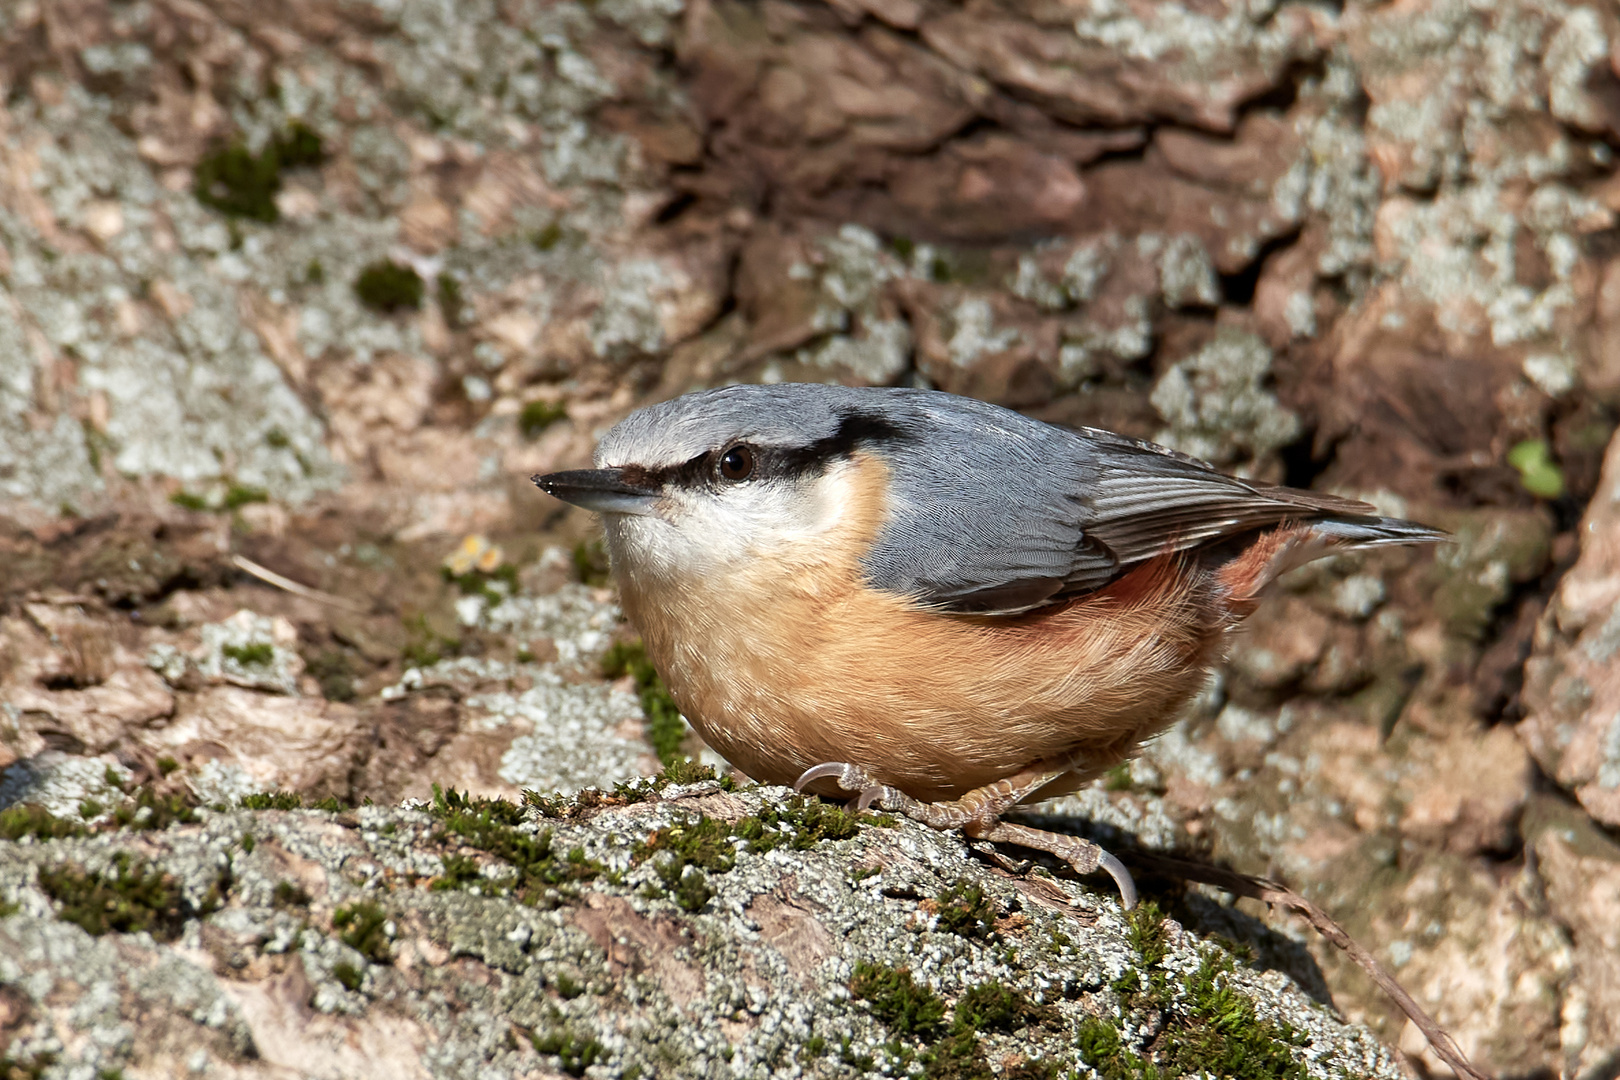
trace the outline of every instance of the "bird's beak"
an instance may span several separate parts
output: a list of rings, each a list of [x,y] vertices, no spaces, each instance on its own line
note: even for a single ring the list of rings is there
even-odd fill
[[[625,470],[618,468],[563,471],[530,477],[541,490],[559,499],[595,512],[637,515],[649,515],[662,493],[658,488],[626,482]]]

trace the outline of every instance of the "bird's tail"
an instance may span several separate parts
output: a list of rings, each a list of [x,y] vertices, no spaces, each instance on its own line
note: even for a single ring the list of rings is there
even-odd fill
[[[1345,515],[1283,525],[1262,535],[1217,571],[1217,580],[1225,588],[1232,611],[1242,617],[1252,611],[1267,587],[1284,573],[1326,556],[1346,551],[1388,546],[1436,543],[1451,539],[1448,533],[1410,521],[1395,518]]]

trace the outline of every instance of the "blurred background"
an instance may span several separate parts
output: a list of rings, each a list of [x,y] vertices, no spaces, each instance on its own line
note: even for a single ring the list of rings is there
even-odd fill
[[[1405,0],[1395,4],[1113,0],[593,0],[133,0],[12,0],[0,6],[0,800],[93,816],[110,785],[157,782],[213,802],[277,788],[348,803],[426,795],[432,782],[495,795],[606,784],[699,752],[621,620],[591,519],[535,492],[528,474],[585,465],[597,434],[637,405],[733,380],[932,386],[1165,443],[1244,475],[1350,495],[1456,533],[1453,546],[1317,563],[1262,607],[1197,708],[1128,768],[1059,807],[1129,844],[1185,850],[1285,878],[1345,922],[1490,1071],[1503,1077],[1620,1077],[1620,444],[1611,440],[1620,393],[1620,16],[1611,4]],[[1365,977],[1280,915],[1273,922],[1313,950],[1338,1007],[1446,1075]]]

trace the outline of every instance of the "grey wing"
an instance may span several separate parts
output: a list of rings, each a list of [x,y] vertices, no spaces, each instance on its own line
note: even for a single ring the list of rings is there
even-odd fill
[[[947,440],[951,453],[912,457],[905,449],[891,456],[890,519],[864,563],[874,583],[944,610],[1011,615],[1053,600],[1101,588],[1133,565],[1163,553],[1183,550],[1283,521],[1335,517],[1368,520],[1375,508],[1363,503],[1304,491],[1255,484],[1229,477],[1194,459],[1104,431],[1062,429],[1030,421],[1007,427],[972,426]]]
[[[1097,471],[1087,498],[1089,513],[1082,525],[1087,538],[1110,549],[1124,566],[1167,551],[1179,551],[1287,520],[1307,520],[1328,517],[1375,518],[1377,509],[1367,503],[1303,490],[1249,482],[1220,473],[1207,464],[1158,446],[1091,429],[1078,432],[1094,446]]]

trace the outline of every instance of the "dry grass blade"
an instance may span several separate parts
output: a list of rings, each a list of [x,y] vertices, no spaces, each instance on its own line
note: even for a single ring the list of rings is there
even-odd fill
[[[1127,856],[1132,863],[1183,879],[1213,885],[1238,895],[1281,906],[1301,915],[1324,937],[1349,955],[1420,1029],[1435,1052],[1458,1076],[1476,1080],[1491,1080],[1488,1076],[1470,1063],[1450,1035],[1421,1007],[1380,962],[1324,911],[1295,891],[1275,881],[1197,862],[1141,852],[1132,852]]]
[[[271,585],[298,596],[331,606],[337,607],[359,614],[368,614],[367,608],[345,598],[310,587],[276,573],[238,554],[232,557],[233,564],[243,571]]]

